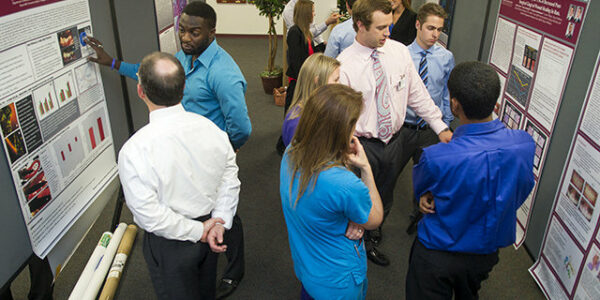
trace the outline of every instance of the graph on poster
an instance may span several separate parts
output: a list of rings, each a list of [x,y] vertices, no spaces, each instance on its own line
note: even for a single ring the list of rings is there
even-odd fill
[[[85,156],[83,144],[78,127],[73,127],[62,135],[57,141],[55,141],[53,146],[60,169],[63,177],[69,177],[71,174],[83,160]]]

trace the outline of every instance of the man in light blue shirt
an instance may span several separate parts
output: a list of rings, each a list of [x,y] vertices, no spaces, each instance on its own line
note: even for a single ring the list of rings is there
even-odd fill
[[[442,46],[436,44],[444,25],[444,19],[448,16],[440,5],[433,3],[428,3],[421,6],[418,11],[416,24],[417,34],[415,41],[408,46],[413,62],[435,104],[439,107],[443,114],[442,120],[449,126],[454,118],[450,109],[447,84],[449,76],[455,64],[453,54]],[[420,119],[412,109],[408,106],[404,126],[412,132],[411,147],[408,147],[407,161],[411,156],[414,163],[418,163],[421,154],[424,148],[438,142],[438,137],[429,127],[427,123]],[[411,224],[407,230],[408,233],[414,233],[420,215],[416,208],[411,215]]]
[[[335,58],[345,49],[351,45],[355,41],[356,32],[353,26],[353,21],[352,17],[349,19],[338,25],[333,28],[328,39],[326,49],[324,55]],[[346,7],[348,12],[350,16],[352,16],[352,6],[356,0],[346,0]]]
[[[184,94],[181,102],[185,110],[203,115],[227,133],[232,146],[235,151],[239,150],[249,138],[251,131],[251,125],[245,100],[246,82],[239,68],[231,56],[217,44],[215,37],[216,31],[216,13],[211,6],[203,2],[195,1],[186,5],[179,20],[179,38],[182,50],[174,55],[183,66],[186,78]],[[239,216],[235,214],[232,227],[225,234],[225,243],[229,246],[226,253],[229,263],[217,290],[217,300],[232,293],[236,288],[244,274],[244,249],[242,224]],[[112,58],[104,51],[100,42],[93,38],[88,38],[89,45],[95,50],[97,58],[89,57],[91,61],[116,69],[122,75],[138,80],[137,73],[140,65],[122,62]]]

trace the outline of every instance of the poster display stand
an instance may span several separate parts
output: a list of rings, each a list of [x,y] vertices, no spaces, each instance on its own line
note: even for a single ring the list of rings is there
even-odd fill
[[[534,265],[530,268],[530,272],[546,296],[551,299],[600,299],[600,212],[598,200],[598,191],[600,191],[600,127],[597,121],[600,114],[600,75],[597,71],[600,67],[600,54],[599,52],[593,77],[591,81],[564,169],[542,246],[540,256]]]
[[[3,71],[0,81],[0,111],[2,146],[7,154],[7,160],[33,251],[37,256],[44,257],[117,173],[111,129],[102,82],[97,65],[87,61],[87,57],[93,53],[83,37],[93,34],[88,0],[49,1],[10,1],[3,4],[0,16],[0,67]]]
[[[515,247],[520,247],[525,239],[532,208],[552,135],[576,48],[587,10],[588,1],[568,0],[561,1],[551,0],[546,1],[528,0],[513,1],[509,0],[501,0],[488,63],[496,69],[502,83],[497,114],[501,120],[508,128],[524,130],[530,134],[536,143],[536,151],[534,161],[534,172],[536,184],[530,195],[517,214],[517,236]]]

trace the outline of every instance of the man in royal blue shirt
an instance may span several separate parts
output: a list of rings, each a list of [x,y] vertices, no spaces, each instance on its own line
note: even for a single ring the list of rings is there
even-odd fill
[[[498,74],[489,66],[479,62],[467,62],[456,66],[449,77],[450,107],[454,115],[460,119],[461,123],[448,144],[441,143],[424,149],[419,164],[413,168],[413,181],[415,194],[419,199],[419,207],[424,216],[418,226],[418,233],[411,252],[406,283],[406,299],[452,299],[453,293],[457,299],[476,299],[481,284],[498,261],[498,249],[514,243],[516,231],[516,211],[526,199],[534,186],[533,167],[535,144],[530,135],[523,131],[507,129],[500,121],[491,117],[500,89]]]
[[[179,38],[182,50],[176,53],[175,57],[180,61],[185,71],[186,81],[183,98],[181,102],[186,111],[195,112],[209,119],[227,133],[234,150],[237,151],[249,138],[251,131],[251,125],[245,101],[246,82],[239,68],[231,56],[217,44],[215,39],[216,27],[216,13],[211,6],[203,2],[190,2],[183,10],[179,23]],[[228,249],[226,253],[229,263],[217,291],[217,298],[222,298],[233,292],[244,275],[244,263],[243,232],[241,220],[237,214],[234,218],[232,228],[226,232],[225,239]],[[139,65],[119,61],[109,56],[103,49],[100,41],[90,37],[87,42],[96,51],[97,58],[89,57],[91,61],[116,69],[122,75],[138,80],[137,73]]]
[[[444,26],[444,21],[447,15],[443,7],[434,3],[428,3],[421,6],[418,11],[416,24],[417,34],[416,38],[408,47],[413,62],[435,104],[439,107],[443,114],[443,121],[449,126],[454,118],[450,109],[447,82],[450,74],[455,64],[453,54],[442,46],[436,44]],[[428,124],[418,117],[416,113],[409,107],[407,111],[404,126],[411,134],[411,141],[407,148],[407,158],[412,158],[414,163],[418,163],[423,148],[439,142],[437,135],[429,128]],[[412,234],[416,228],[416,223],[421,218],[416,207],[411,216],[412,223],[407,231]]]

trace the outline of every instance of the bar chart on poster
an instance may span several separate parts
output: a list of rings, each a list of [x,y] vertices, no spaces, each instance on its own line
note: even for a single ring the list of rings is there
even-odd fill
[[[534,161],[534,172],[536,184],[530,196],[517,213],[517,238],[514,247],[518,247],[524,242],[541,175],[543,170],[549,143],[552,137],[555,123],[572,63],[589,2],[585,0],[547,0],[543,1],[533,0],[501,0],[489,57],[489,63],[497,72],[502,83],[501,95],[497,104],[499,117],[508,128],[524,130],[530,134],[536,143],[536,149]]]
[[[46,255],[115,176],[117,172],[114,149],[103,86],[98,67],[86,60],[93,52],[82,37],[93,32],[88,0],[30,0],[2,2],[0,16],[0,68],[4,72],[0,76],[0,117],[2,146],[7,154],[6,158],[34,253],[42,258]]]

